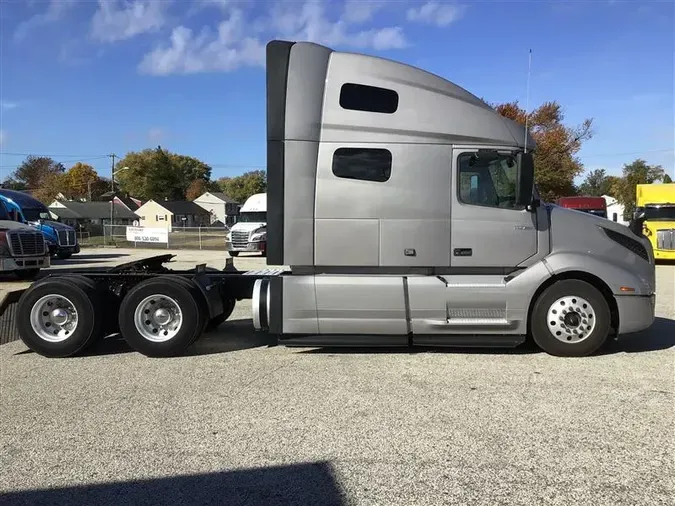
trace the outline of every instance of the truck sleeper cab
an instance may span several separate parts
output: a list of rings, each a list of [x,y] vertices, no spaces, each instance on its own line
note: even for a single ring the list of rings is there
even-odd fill
[[[157,267],[160,258],[118,267],[113,271],[40,282],[23,295],[19,307],[22,340],[38,352],[56,357],[74,353],[88,344],[100,324],[96,307],[119,305],[117,328],[133,348],[152,357],[178,354],[197,339],[203,329],[218,324],[228,317],[237,300],[252,298],[253,326],[276,336],[278,343],[291,346],[517,346],[530,337],[548,354],[581,357],[593,353],[611,336],[649,328],[654,318],[655,269],[652,247],[648,239],[606,219],[540,202],[534,184],[533,141],[522,126],[503,117],[476,96],[439,76],[390,60],[353,53],[341,53],[311,42],[271,41],[267,47],[267,264],[289,266],[279,271],[238,272],[229,267],[222,272],[178,272]],[[48,349],[39,336],[45,327],[40,327],[41,301],[67,293],[74,308],[81,303],[94,320],[79,323],[77,339],[62,333],[65,343]]]
[[[561,197],[556,203],[560,206],[566,208],[588,213],[597,216],[604,218],[607,218],[607,204],[604,197],[578,196],[574,196],[570,197]]]

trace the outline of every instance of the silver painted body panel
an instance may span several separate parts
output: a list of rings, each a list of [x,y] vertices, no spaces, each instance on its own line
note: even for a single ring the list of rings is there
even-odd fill
[[[312,43],[296,43],[289,48],[283,138],[273,140],[283,143],[283,251],[280,257],[292,270],[282,276],[281,333],[301,335],[376,335],[409,336],[414,345],[415,337],[467,334],[510,336],[527,334],[529,309],[537,291],[554,277],[575,272],[598,277],[616,296],[621,333],[648,327],[653,319],[654,263],[650,242],[633,235],[626,228],[605,219],[548,205],[526,210],[465,204],[459,197],[458,155],[486,148],[509,152],[524,146],[525,128],[503,117],[471,93],[442,78],[410,66],[380,58],[334,51]],[[392,155],[391,176],[384,182],[340,178],[333,173],[333,155],[338,148],[386,148]],[[398,109],[393,114],[348,110],[340,105],[341,87],[348,82],[395,90],[398,95]],[[640,241],[650,254],[647,261],[609,238],[599,227],[606,227]],[[630,295],[623,292],[621,286],[635,289]],[[537,148],[528,136],[527,149]],[[426,275],[419,274],[419,269],[433,271]],[[470,254],[460,254],[454,250],[470,250]]]

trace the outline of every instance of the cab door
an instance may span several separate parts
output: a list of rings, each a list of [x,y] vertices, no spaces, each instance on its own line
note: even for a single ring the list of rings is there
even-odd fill
[[[517,266],[537,253],[537,219],[536,214],[516,204],[517,178],[518,171],[516,159],[506,151],[486,151],[475,148],[453,148],[451,235],[451,266],[471,268],[509,268]]]

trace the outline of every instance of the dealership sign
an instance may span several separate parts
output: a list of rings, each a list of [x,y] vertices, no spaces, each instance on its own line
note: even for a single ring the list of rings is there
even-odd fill
[[[154,228],[136,227],[126,226],[126,237],[128,241],[135,242],[165,243],[168,243],[168,230],[164,228]]]

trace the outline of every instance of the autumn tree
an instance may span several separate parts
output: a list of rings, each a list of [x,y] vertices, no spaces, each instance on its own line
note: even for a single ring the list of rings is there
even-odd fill
[[[205,180],[201,179],[195,179],[190,184],[187,189],[186,194],[186,199],[190,201],[194,200],[209,190],[209,184]]]
[[[14,172],[6,183],[8,187],[12,186],[16,189],[27,190],[31,190],[34,196],[45,203],[50,203],[57,194],[62,184],[61,178],[66,168],[60,163],[55,161],[49,157],[37,156],[29,155]]]
[[[94,168],[90,165],[78,162],[63,174],[62,183],[63,187],[59,190],[71,199],[78,199],[95,200],[104,193],[110,190],[110,182],[100,177]]]
[[[218,179],[218,183],[222,191],[237,202],[242,204],[251,196],[258,193],[265,193],[267,189],[266,171],[262,170],[253,170],[245,173],[239,176],[231,177],[226,177]]]
[[[535,181],[542,199],[546,201],[553,201],[562,196],[575,195],[574,178],[583,173],[583,165],[577,155],[584,141],[592,138],[592,119],[586,119],[580,125],[572,127],[564,124],[564,116],[562,108],[557,102],[546,102],[528,115],[526,111],[520,107],[517,101],[493,106],[501,115],[524,125],[527,121],[530,134],[536,143],[536,149],[534,153],[535,171]]]
[[[648,165],[644,159],[637,159],[631,163],[624,165],[622,171],[623,177],[619,180],[615,186],[615,197],[619,203],[624,206],[624,219],[627,220],[631,219],[635,209],[636,203],[636,186],[639,184],[651,184],[655,182],[664,180],[665,173],[663,168],[659,165]]]
[[[211,175],[211,167],[194,157],[172,153],[159,146],[155,149],[148,149],[138,152],[130,152],[116,164],[116,171],[126,166],[130,169],[119,172],[115,177],[122,191],[130,195],[146,200],[152,199],[157,200],[169,199],[178,200],[186,198],[188,187],[196,180],[200,179],[208,183]]]

